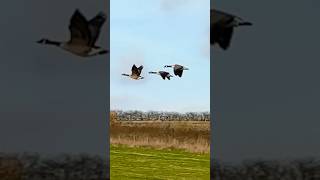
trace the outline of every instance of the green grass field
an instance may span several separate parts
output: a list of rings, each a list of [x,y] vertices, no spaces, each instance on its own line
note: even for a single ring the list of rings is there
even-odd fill
[[[131,148],[123,146],[111,146],[110,153],[110,175],[112,180],[133,180],[137,179],[170,180],[210,180],[210,158],[209,154],[199,154],[191,153],[183,151],[175,150],[158,150],[147,148]]]

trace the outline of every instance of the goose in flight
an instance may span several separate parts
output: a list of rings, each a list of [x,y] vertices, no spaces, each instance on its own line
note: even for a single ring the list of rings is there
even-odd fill
[[[174,73],[174,75],[181,77],[182,77],[183,71],[184,70],[189,70],[189,69],[181,65],[175,64],[173,65],[165,65],[164,68],[173,67]]]
[[[137,80],[145,78],[140,76],[140,75],[142,71],[143,67],[142,64],[139,68],[137,67],[136,67],[135,63],[132,67],[131,71],[131,75],[127,74],[122,74],[123,76],[127,76],[131,78]]]
[[[159,71],[157,72],[148,72],[151,74],[156,74],[160,75],[163,79],[164,80],[167,78],[169,81],[171,76],[172,78],[173,76],[169,74],[171,73],[164,71]]]
[[[76,9],[70,20],[69,27],[70,37],[69,41],[65,42],[60,42],[54,41],[47,39],[42,39],[36,42],[40,44],[53,45],[59,47],[76,55],[83,57],[89,57],[109,53],[109,51],[101,48],[101,47],[95,45],[100,33],[100,30],[106,20],[106,15],[102,12],[98,13],[95,17],[88,21],[87,20],[78,9]]]
[[[218,44],[223,50],[227,50],[230,46],[233,33],[234,27],[243,26],[250,26],[253,24],[250,22],[244,21],[244,20],[237,16],[232,15],[218,10],[212,9],[210,11],[210,44],[213,45]]]

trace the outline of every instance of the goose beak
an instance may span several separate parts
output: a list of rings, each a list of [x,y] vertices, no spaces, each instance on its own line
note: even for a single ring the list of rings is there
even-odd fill
[[[45,40],[43,39],[41,39],[35,42],[41,44],[45,42]]]
[[[184,68],[184,70],[189,70],[189,68]]]

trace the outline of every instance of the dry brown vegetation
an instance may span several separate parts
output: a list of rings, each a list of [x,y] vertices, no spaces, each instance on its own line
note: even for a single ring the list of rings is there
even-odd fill
[[[123,121],[118,117],[116,112],[111,112],[110,117],[110,141],[112,145],[126,145],[130,147],[150,147],[158,149],[182,149],[190,152],[205,153],[210,153],[210,121],[173,121],[169,120],[165,121]]]
[[[0,155],[0,175],[1,179],[8,180],[17,180],[21,179],[23,167],[21,162],[19,161],[17,157],[13,156],[4,156]]]

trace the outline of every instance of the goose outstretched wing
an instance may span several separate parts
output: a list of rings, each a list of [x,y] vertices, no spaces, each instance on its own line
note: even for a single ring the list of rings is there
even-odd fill
[[[139,68],[134,64],[132,67],[131,72],[132,70],[132,75],[135,75],[140,76],[141,72],[143,68],[143,66],[140,66]]]
[[[161,71],[159,72],[161,77],[165,80],[165,79],[168,75],[170,73],[163,71]]]
[[[132,75],[136,74],[135,75],[138,73],[138,67],[137,69],[136,65],[133,65],[131,69]]]
[[[210,23],[213,24],[219,23],[228,22],[232,21],[236,16],[217,10],[213,9],[211,9],[210,12]]]
[[[211,26],[210,42],[212,44],[218,43],[222,49],[226,49],[230,46],[232,37],[233,35],[233,27],[226,27],[220,24],[218,24],[214,26]]]
[[[182,77],[183,71],[184,70],[175,70],[174,73],[176,76]]]
[[[86,19],[77,8],[76,10],[72,16],[70,21],[69,28],[71,36],[70,37],[69,43],[74,43],[79,44],[88,45],[88,44],[90,40],[90,32],[88,27],[88,23]]]
[[[181,77],[182,77],[183,71],[183,66],[179,65],[176,65],[174,68],[174,75]]]
[[[143,66],[141,65],[138,69],[138,74],[140,77],[141,71],[142,73]]]
[[[95,44],[98,38],[99,38],[100,32],[101,27],[102,27],[106,20],[106,15],[102,12],[100,12],[93,18],[89,21],[89,28],[91,37],[90,40],[89,44],[91,47],[95,46]]]

